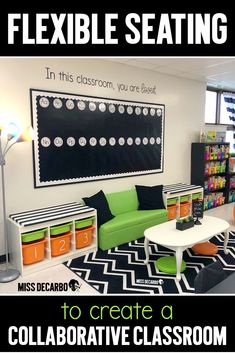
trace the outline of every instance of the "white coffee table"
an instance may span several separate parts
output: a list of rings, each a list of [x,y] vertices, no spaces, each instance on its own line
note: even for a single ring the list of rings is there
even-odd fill
[[[207,241],[214,236],[218,234],[223,232],[225,233],[224,244],[224,253],[227,254],[227,245],[229,238],[229,223],[219,218],[215,217],[208,216],[204,216],[201,220],[202,225],[196,225],[188,230],[182,231],[176,229],[176,220],[174,220],[157,225],[147,229],[144,232],[145,239],[144,246],[146,257],[145,263],[147,264],[149,260],[149,241],[153,242],[175,251],[176,255],[176,260],[177,272],[176,276],[177,280],[181,279],[180,269],[181,269],[183,251],[189,248],[198,243]]]

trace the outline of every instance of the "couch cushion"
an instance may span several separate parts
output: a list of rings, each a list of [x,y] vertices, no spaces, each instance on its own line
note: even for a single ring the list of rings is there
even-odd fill
[[[163,200],[163,193],[162,195],[163,189],[163,185],[152,186],[148,186],[136,185],[136,189],[138,197],[139,205],[138,209],[141,210],[148,210],[161,209],[165,208],[165,206]]]
[[[101,230],[108,233],[116,231],[120,229],[125,229],[125,228],[144,223],[152,219],[159,219],[164,218],[168,215],[168,211],[164,209],[155,210],[141,211],[140,210],[132,211],[117,215],[116,217],[101,226],[100,230]]]
[[[97,219],[98,227],[102,225],[104,223],[114,218],[114,216],[111,212],[106,198],[102,190],[96,194],[90,197],[84,197],[83,200],[85,204],[91,207],[94,207],[97,211]]]
[[[138,201],[137,194],[135,189],[130,189],[132,190],[129,190],[118,192],[107,194],[106,195],[107,200],[111,211],[113,215],[117,215],[128,212],[133,211],[138,209]]]

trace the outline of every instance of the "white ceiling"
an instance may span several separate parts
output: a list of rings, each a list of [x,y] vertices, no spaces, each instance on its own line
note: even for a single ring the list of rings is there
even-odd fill
[[[107,58],[109,60],[136,67],[148,69],[153,71],[196,80],[206,82],[210,86],[220,89],[226,89],[235,90],[235,57],[216,57],[188,58],[173,57],[159,58],[161,57],[153,58],[144,57],[142,58]]]

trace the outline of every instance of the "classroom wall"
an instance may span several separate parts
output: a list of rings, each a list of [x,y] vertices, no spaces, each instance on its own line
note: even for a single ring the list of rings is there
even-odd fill
[[[10,213],[73,201],[79,201],[82,197],[91,195],[102,189],[106,192],[110,192],[127,189],[137,184],[151,185],[184,182],[190,182],[190,146],[192,141],[198,141],[199,133],[204,124],[205,84],[197,81],[167,75],[102,59],[80,58],[0,58],[0,117],[19,120],[23,127],[31,124],[29,88],[32,88],[121,99],[165,104],[166,109],[165,120],[165,138],[164,173],[116,179],[34,189],[32,143],[19,143],[10,150],[6,159],[6,188],[7,212]],[[113,82],[113,89],[101,87],[95,87],[70,81],[70,74],[75,78],[80,75]],[[131,92],[129,88],[127,91],[118,91],[117,83],[136,86],[156,87],[153,93]],[[4,241],[2,233],[2,217],[0,217],[0,255],[4,253]]]

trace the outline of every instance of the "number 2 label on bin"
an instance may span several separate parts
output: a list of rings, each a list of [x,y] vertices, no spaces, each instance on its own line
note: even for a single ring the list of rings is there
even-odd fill
[[[62,252],[66,251],[65,246],[65,240],[62,239],[59,241],[60,245],[59,251]]]

